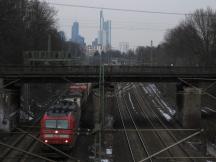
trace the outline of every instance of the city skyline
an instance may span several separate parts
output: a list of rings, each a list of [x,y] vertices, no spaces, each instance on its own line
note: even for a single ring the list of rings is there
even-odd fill
[[[106,19],[112,20],[112,47],[119,48],[119,42],[129,42],[131,48],[135,48],[138,46],[150,46],[151,40],[153,40],[155,46],[162,42],[164,39],[164,37],[168,30],[173,28],[185,19],[185,15],[165,14],[150,13],[128,12],[115,11],[103,10],[106,17]],[[158,0],[151,0],[141,1],[137,0],[131,1],[125,1],[121,0],[117,1],[112,0],[108,1],[104,0],[81,1],[75,0],[61,0],[61,3],[57,0],[46,0],[47,2],[54,3],[69,4],[91,6],[98,6],[112,8],[120,8],[124,9],[154,11],[173,13],[192,13],[197,9],[211,7],[214,9],[216,8],[216,0],[205,0],[207,1],[199,0],[183,0],[182,1],[176,0],[168,0],[161,2],[156,1]],[[54,5],[50,4],[58,10],[57,18],[59,19],[57,24],[59,29],[65,31],[66,37],[69,38],[70,34],[70,27],[69,20],[75,21],[79,21],[80,25],[81,35],[84,35],[86,39],[86,43],[89,44],[93,41],[100,25],[98,19],[98,13],[101,9],[94,9],[80,8]]]

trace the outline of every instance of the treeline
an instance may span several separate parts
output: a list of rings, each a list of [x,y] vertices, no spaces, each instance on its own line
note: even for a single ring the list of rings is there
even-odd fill
[[[52,46],[52,50],[67,50],[76,51],[76,53],[81,53],[79,46],[70,42],[66,42],[64,35],[57,30],[55,17],[57,12],[45,2],[41,2],[37,0],[30,0],[32,1],[24,0],[1,0],[0,3],[0,64],[18,64],[22,63],[22,52],[28,50],[47,50],[48,46],[48,41],[49,35],[51,38]]]
[[[205,9],[207,10],[202,9],[196,10],[193,14],[187,15],[184,21],[183,21],[177,26],[166,34],[164,42],[158,47],[160,52],[162,62],[165,62],[164,58],[166,57],[169,63],[173,63],[177,65],[186,65],[190,66],[191,65],[204,66],[215,65],[216,61],[216,12],[210,8]]]
[[[143,60],[144,63],[153,61],[153,65],[169,65],[173,64],[175,66],[211,66],[215,65],[216,61],[216,12],[210,8],[204,9],[198,9],[193,13],[186,16],[185,20],[180,23],[174,28],[170,30],[166,33],[164,41],[156,47],[141,47],[137,48],[136,53],[138,60]]]
[[[178,66],[214,66],[216,63],[216,12],[210,8],[206,9],[198,9],[193,13],[186,16],[185,20],[181,22],[174,28],[168,31],[165,35],[164,41],[156,47],[146,46],[142,46],[138,47],[135,51],[129,51],[125,54],[121,54],[121,58],[125,58],[126,63],[135,64],[152,65],[171,66],[169,65]]]

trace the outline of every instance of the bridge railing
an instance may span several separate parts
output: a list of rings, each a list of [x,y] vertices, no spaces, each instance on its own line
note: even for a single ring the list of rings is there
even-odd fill
[[[104,68],[104,73],[108,75],[119,75],[117,74],[128,75],[148,74],[157,75],[175,74],[177,75],[186,74],[190,75],[203,74],[209,75],[207,74],[216,74],[216,67],[178,67],[164,66],[162,67],[140,66],[115,65],[111,66],[112,65],[105,65]],[[100,67],[98,66],[87,65],[61,66],[19,66],[3,65],[5,66],[0,66],[0,75],[5,75],[12,74],[16,75],[27,74],[71,74],[84,75],[88,74],[95,75],[99,75]]]

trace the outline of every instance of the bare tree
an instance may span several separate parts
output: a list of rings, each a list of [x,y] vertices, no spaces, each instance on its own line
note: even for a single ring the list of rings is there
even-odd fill
[[[0,0],[0,62],[3,64],[13,64],[22,63],[22,52],[26,50],[47,50],[48,35],[51,35],[53,47],[52,50],[59,50],[65,47],[65,40],[62,40],[60,35],[55,25],[55,19],[56,11],[45,2],[41,2],[37,0],[28,1],[26,0]]]
[[[29,43],[27,48],[33,50],[46,50],[47,48],[48,35],[53,35],[53,37],[55,37],[57,33],[57,31],[55,25],[55,19],[56,11],[45,2],[40,2],[37,0],[32,1],[28,2],[26,9],[27,10],[25,18],[27,37]]]
[[[201,9],[197,10],[191,15],[187,17],[186,22],[192,26],[193,26],[200,38],[202,42],[203,51],[203,55],[202,59],[204,59],[207,65],[208,63],[213,64],[215,60],[213,58],[216,51],[216,11],[214,11],[210,8],[205,9],[207,10]]]
[[[171,30],[166,34],[165,39],[163,46],[167,57],[169,61],[177,65],[214,65],[216,59],[214,57],[216,50],[216,12],[209,8],[205,10],[201,9],[197,10],[192,14],[188,15],[185,20],[186,21],[181,22],[178,26]]]
[[[169,31],[165,38],[166,46],[166,51],[168,55],[167,59],[171,59],[173,63],[173,64],[180,65],[184,64],[185,65],[194,65],[199,63],[198,59],[202,53],[203,49],[202,47],[201,40],[198,35],[196,30],[191,25],[186,23],[187,22],[183,22],[175,28]]]

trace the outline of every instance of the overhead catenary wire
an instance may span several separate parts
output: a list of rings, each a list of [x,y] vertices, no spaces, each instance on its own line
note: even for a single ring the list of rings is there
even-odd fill
[[[184,138],[173,144],[172,144],[169,146],[153,154],[146,158],[139,161],[139,162],[143,162],[149,160],[149,159],[154,157],[162,153],[163,152],[168,150],[175,146],[176,146],[188,140],[188,139],[192,139],[191,138],[200,134],[205,130],[201,130],[199,131],[194,133]]]
[[[106,7],[96,6],[81,5],[71,4],[60,3],[46,2],[49,4],[57,6],[71,7],[76,8],[85,8],[89,9],[106,10],[113,11],[130,12],[139,13],[152,14],[169,15],[173,15],[182,16],[191,15],[190,13],[186,13],[174,12],[166,12],[158,11],[142,10],[129,9],[117,8]]]
[[[198,90],[200,90],[200,88],[199,88],[196,86],[195,86],[184,79],[180,78],[178,78],[179,80],[187,85],[188,85]],[[201,93],[204,94],[205,94],[210,97],[216,100],[216,96],[213,95],[205,91]]]
[[[70,7],[77,8],[95,9],[100,10],[115,11],[124,12],[134,13],[151,14],[168,15],[181,16],[187,16],[198,15],[195,13],[174,12],[160,11],[144,10],[129,9],[121,8],[106,7],[98,6],[81,5],[77,4],[73,4],[59,3],[47,2],[48,4],[56,6]],[[213,15],[209,14],[201,14],[202,16],[207,17],[215,17],[214,13]]]
[[[51,159],[49,159],[40,155],[29,152],[19,148],[12,146],[2,142],[0,142],[0,146],[1,145],[5,147],[7,147],[17,151],[20,152],[27,154],[31,156],[45,160],[49,162],[57,162]]]
[[[123,126],[124,130],[123,128],[124,132],[127,142],[131,156],[132,160],[135,162],[135,157],[133,151],[131,147],[131,144],[129,139],[128,132],[126,130],[126,125],[124,120],[123,117],[122,113],[120,109],[120,105],[118,101],[117,100],[117,105],[118,111],[120,115],[121,122]],[[119,100],[119,98],[117,94],[117,92],[115,92],[116,99]]]
[[[76,158],[72,157],[68,154],[65,153],[59,149],[55,147],[54,147],[51,145],[44,142],[40,139],[29,133],[19,128],[16,129],[20,131],[21,131],[21,132],[26,134],[31,137],[35,140],[45,145],[51,149],[68,158],[72,160],[79,160]]]

